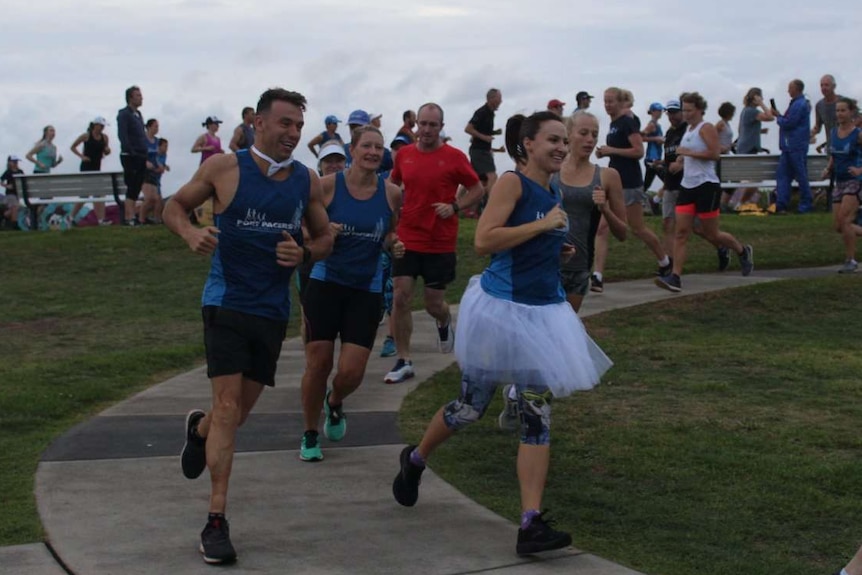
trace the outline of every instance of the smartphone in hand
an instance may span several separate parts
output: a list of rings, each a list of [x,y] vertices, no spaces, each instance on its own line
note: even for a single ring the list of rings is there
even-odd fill
[[[778,110],[775,102],[774,98],[770,98],[770,103],[772,111],[773,110]]]

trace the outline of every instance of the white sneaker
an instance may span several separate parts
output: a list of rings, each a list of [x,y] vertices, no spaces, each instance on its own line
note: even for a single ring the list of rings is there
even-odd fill
[[[843,274],[855,273],[857,271],[858,265],[856,261],[852,260],[847,260],[842,267],[838,271],[838,273]]]
[[[455,333],[452,327],[451,315],[445,327],[437,327],[437,338],[438,348],[441,353],[451,353],[454,348]]]
[[[387,373],[384,379],[384,383],[390,384],[401,383],[411,378],[415,375],[411,361],[399,358],[391,371]]]

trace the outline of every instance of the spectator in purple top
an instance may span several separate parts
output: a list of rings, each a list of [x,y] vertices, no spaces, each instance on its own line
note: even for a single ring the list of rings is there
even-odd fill
[[[197,138],[191,149],[192,153],[201,153],[201,164],[210,157],[214,155],[224,153],[221,144],[220,138],[216,135],[222,122],[218,117],[213,115],[206,118],[206,120],[201,125],[206,128],[206,132]]]

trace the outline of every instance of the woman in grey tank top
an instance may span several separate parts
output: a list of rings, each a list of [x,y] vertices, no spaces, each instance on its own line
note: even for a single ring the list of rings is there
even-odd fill
[[[551,182],[553,186],[558,186],[562,196],[562,205],[569,218],[569,232],[566,240],[576,247],[575,255],[561,266],[562,282],[568,302],[577,313],[590,286],[590,278],[593,262],[595,236],[603,215],[612,234],[620,241],[625,241],[627,234],[626,215],[621,181],[618,172],[611,168],[601,168],[589,161],[598,141],[599,127],[597,118],[590,113],[580,111],[565,119],[569,141],[569,153],[559,173],[553,176]]]

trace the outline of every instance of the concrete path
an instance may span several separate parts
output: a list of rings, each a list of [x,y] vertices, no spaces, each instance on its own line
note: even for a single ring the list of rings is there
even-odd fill
[[[421,381],[453,363],[453,356],[437,353],[432,322],[425,313],[414,314],[414,360],[417,378],[406,384],[384,385],[381,379],[395,361],[379,358],[380,338],[372,355],[363,386],[344,404],[349,423],[347,438],[337,445],[322,441],[326,461],[316,464],[302,463],[297,456],[302,427],[299,388],[304,362],[299,340],[285,341],[275,388],[265,391],[247,424],[240,430],[229,498],[231,536],[240,558],[231,573],[374,574],[397,573],[459,574],[483,572],[513,575],[576,571],[583,575],[637,575],[634,571],[572,547],[538,559],[517,557],[513,552],[518,530],[513,518],[503,518],[474,503],[428,470],[424,475],[419,503],[413,509],[396,505],[390,491],[402,445],[397,429],[397,412],[404,397]],[[196,482],[182,478],[178,455],[183,443],[183,418],[190,408],[208,406],[210,395],[204,368],[196,369],[149,389],[109,409],[58,438],[44,454],[36,475],[37,506],[50,544],[67,572],[79,575],[177,573],[212,573],[213,569],[202,562],[196,549],[208,506],[209,481],[206,473]],[[587,297],[582,315],[679,297],[654,286],[651,279],[607,284],[604,294]],[[0,548],[0,573],[56,574],[62,572],[44,545]],[[747,279],[733,273],[684,277],[685,296],[793,276],[791,272],[759,272]],[[834,268],[804,274],[834,273]]]

